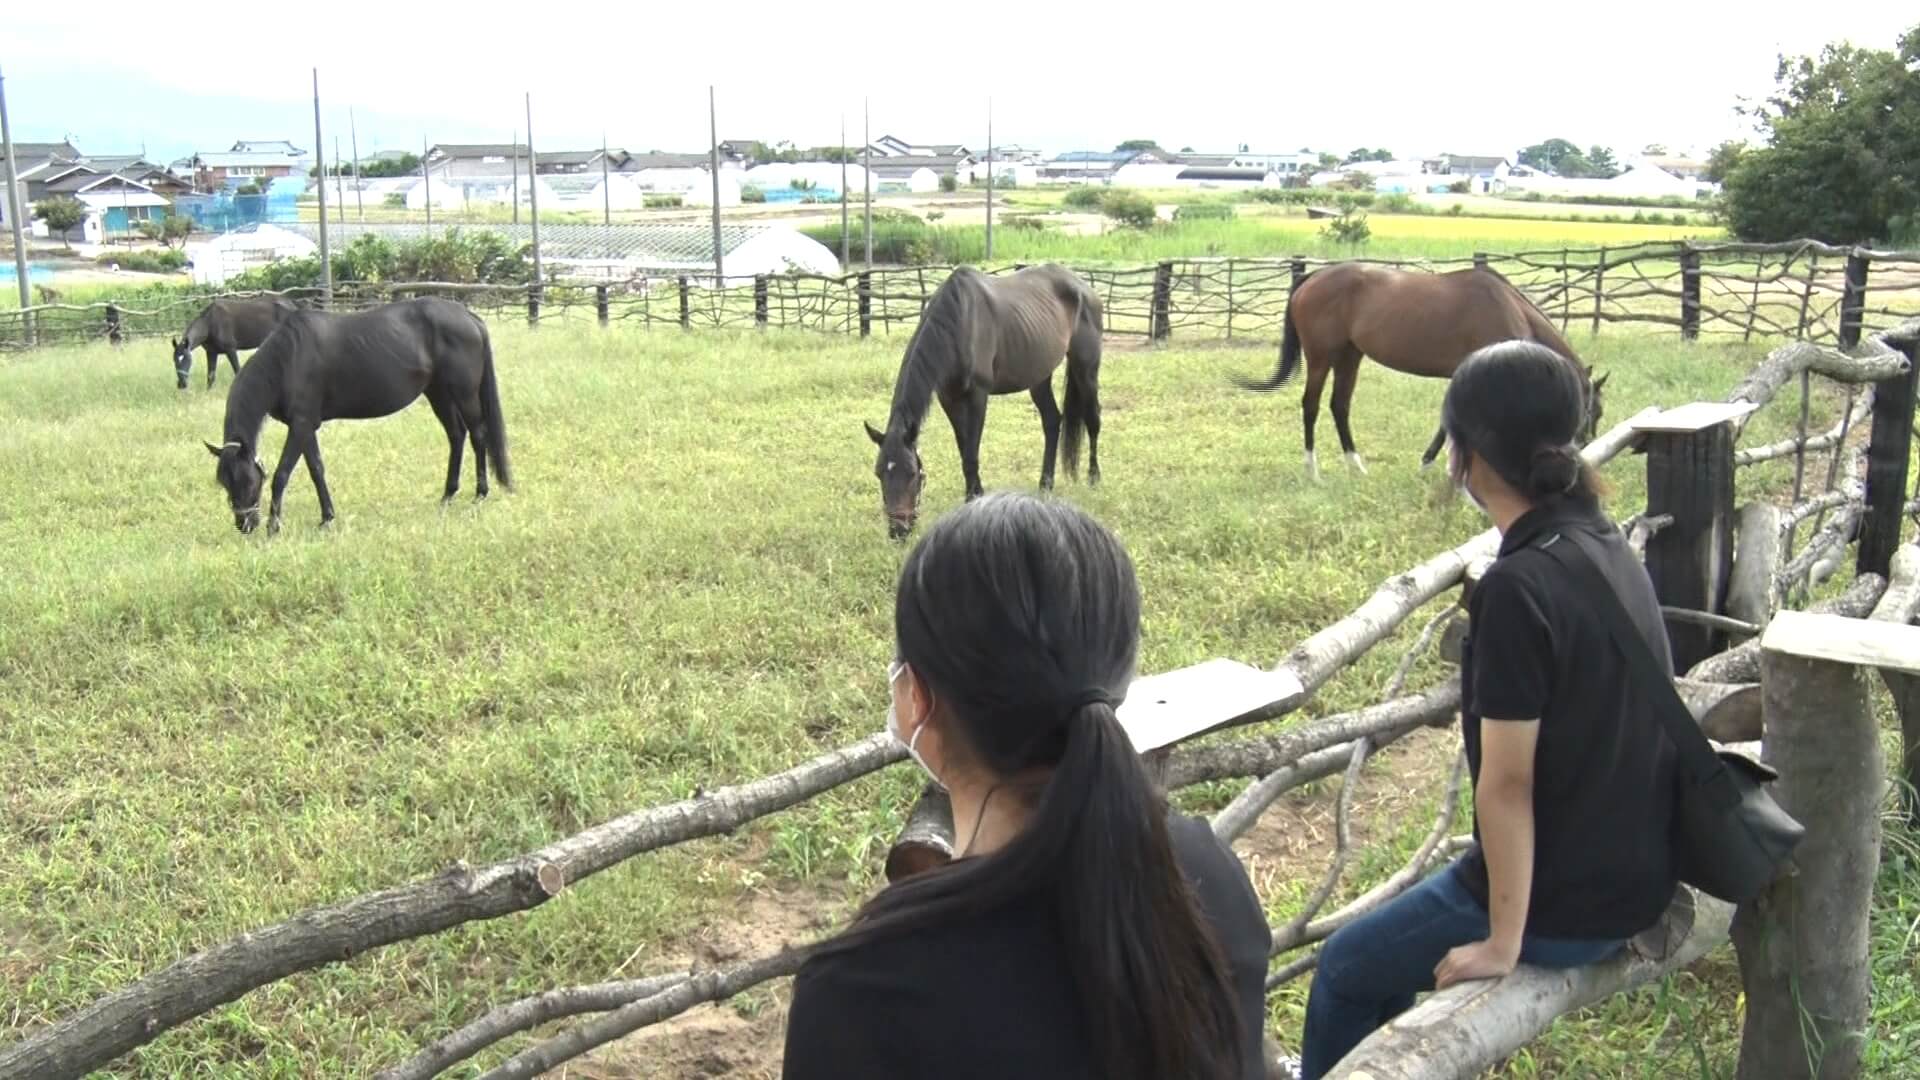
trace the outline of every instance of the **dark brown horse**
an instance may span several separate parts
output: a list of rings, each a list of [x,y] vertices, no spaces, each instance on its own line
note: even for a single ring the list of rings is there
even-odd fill
[[[1063,267],[1048,263],[1001,277],[989,277],[970,267],[960,267],[935,291],[907,348],[898,374],[886,431],[865,427],[879,451],[876,467],[891,538],[903,538],[913,529],[924,475],[916,443],[932,397],[937,396],[953,428],[960,455],[968,500],[982,494],[978,455],[989,396],[1027,391],[1040,414],[1045,442],[1040,487],[1052,488],[1056,453],[1063,451],[1069,477],[1077,475],[1078,443],[1083,429],[1088,442],[1088,482],[1097,484],[1100,473],[1097,450],[1100,427],[1098,392],[1102,319],[1100,300],[1083,280]],[[1063,416],[1053,394],[1052,376],[1064,356],[1067,366]]]
[[[1333,264],[1306,276],[1292,296],[1286,312],[1279,368],[1265,383],[1236,377],[1239,386],[1254,391],[1274,391],[1295,375],[1304,349],[1309,374],[1303,399],[1304,442],[1309,472],[1318,478],[1314,433],[1323,386],[1329,370],[1335,375],[1331,410],[1348,464],[1364,473],[1349,424],[1350,408],[1361,359],[1366,356],[1389,368],[1416,375],[1447,379],[1472,351],[1503,340],[1536,340],[1581,367],[1589,386],[1589,409],[1583,436],[1590,440],[1600,417],[1599,391],[1606,377],[1595,379],[1548,318],[1499,273],[1481,267],[1437,274],[1356,262]],[[1421,461],[1430,465],[1444,443],[1444,433],[1437,433]]]
[[[269,533],[280,528],[283,495],[294,466],[304,457],[320,503],[323,527],[335,517],[316,434],[328,420],[380,418],[401,411],[424,393],[446,432],[451,449],[443,499],[452,499],[458,488],[465,439],[471,438],[476,461],[476,496],[487,497],[489,461],[501,484],[512,487],[506,439],[489,336],[481,320],[456,301],[429,297],[400,301],[352,315],[297,310],[289,315],[232,382],[226,408],[223,445],[205,444],[218,462],[216,480],[226,491],[238,530],[251,533],[257,525],[265,472],[257,458],[258,437],[268,415],[282,421],[288,430],[273,478]]]
[[[187,327],[185,339],[172,341],[178,389],[185,391],[191,371],[193,349],[204,347],[207,365],[207,388],[214,387],[219,355],[225,354],[235,375],[239,372],[238,350],[259,348],[285,315],[297,309],[290,301],[272,297],[252,299],[217,299],[210,303]]]

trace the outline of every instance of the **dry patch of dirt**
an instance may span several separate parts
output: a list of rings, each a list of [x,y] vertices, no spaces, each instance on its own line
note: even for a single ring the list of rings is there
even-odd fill
[[[781,980],[722,1003],[704,1005],[618,1041],[567,1067],[565,1075],[593,1080],[702,1080],[717,1076],[774,1080],[779,1076],[790,993],[788,980]],[[710,968],[743,962],[819,938],[832,924],[835,901],[827,895],[803,890],[755,893],[745,904],[715,914],[685,939],[673,954],[677,965]]]

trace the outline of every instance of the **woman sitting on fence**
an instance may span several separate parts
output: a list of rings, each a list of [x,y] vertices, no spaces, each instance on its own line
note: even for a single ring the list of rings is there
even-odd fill
[[[1661,917],[1676,889],[1669,839],[1675,799],[1675,752],[1641,695],[1630,691],[1628,670],[1597,611],[1541,547],[1569,543],[1604,575],[1663,666],[1670,652],[1657,600],[1644,568],[1599,506],[1596,479],[1573,446],[1584,408],[1580,373],[1554,353],[1531,342],[1507,342],[1475,352],[1454,374],[1442,409],[1454,481],[1503,533],[1499,557],[1472,592],[1468,641],[1462,661],[1462,731],[1474,786],[1476,844],[1465,856],[1412,890],[1331,936],[1318,960],[1307,1009],[1301,1073],[1308,1080],[1322,1076],[1375,1029],[1412,1005],[1416,992],[1509,973],[1520,962],[1557,969],[1605,959]]]
[[[894,884],[869,902],[846,933],[820,947],[796,980],[784,1056],[787,1080],[856,1077],[1011,1077],[1230,1080],[1262,1076],[1263,981],[1271,940],[1259,903],[1239,862],[1204,823],[1169,813],[1114,713],[1134,674],[1141,602],[1131,560],[1108,530],[1064,503],[994,494],[944,516],[907,558],[897,586],[889,730],[951,795],[959,859]]]

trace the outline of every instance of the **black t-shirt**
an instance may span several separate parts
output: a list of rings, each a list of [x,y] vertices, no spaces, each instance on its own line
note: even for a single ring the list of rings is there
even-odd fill
[[[1096,1076],[1096,1060],[1052,912],[1036,898],[966,920],[808,960],[796,980],[788,1023],[783,1076],[788,1080],[843,1080],[850,1077],[965,1078],[1074,1080]],[[1243,1076],[1248,1080],[1263,1078],[1264,982],[1272,940],[1260,904],[1238,859],[1202,821],[1170,813],[1169,824],[1175,854],[1229,963],[1242,1029]]]
[[[1527,932],[1552,937],[1600,939],[1629,937],[1654,924],[1669,904],[1677,884],[1669,839],[1675,799],[1676,754],[1652,711],[1645,690],[1629,686],[1629,669],[1592,604],[1540,545],[1550,541],[1574,544],[1610,584],[1662,667],[1671,674],[1670,648],[1652,583],[1619,532],[1591,503],[1564,501],[1537,508],[1514,522],[1501,543],[1500,555],[1472,593],[1468,639],[1463,655],[1463,739],[1476,786],[1481,768],[1481,724],[1502,721],[1540,721],[1534,775],[1535,859]],[[1465,885],[1485,907],[1488,902],[1488,878],[1475,824],[1476,845],[1463,860]]]

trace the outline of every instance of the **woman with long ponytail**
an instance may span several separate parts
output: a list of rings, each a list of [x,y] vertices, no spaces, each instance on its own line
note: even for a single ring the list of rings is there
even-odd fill
[[[952,798],[958,859],[893,885],[868,902],[847,931],[818,948],[795,982],[783,1074],[791,1080],[831,1077],[1098,1077],[1107,1080],[1250,1080],[1261,1076],[1262,984],[1271,939],[1260,906],[1239,862],[1202,822],[1170,813],[1115,715],[1133,675],[1139,640],[1140,599],[1131,561],[1115,538],[1089,517],[1063,503],[996,494],[945,516],[908,556],[897,586],[889,729]]]

